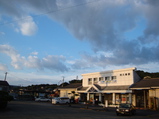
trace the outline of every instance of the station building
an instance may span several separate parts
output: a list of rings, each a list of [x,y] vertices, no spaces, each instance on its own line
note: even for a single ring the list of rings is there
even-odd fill
[[[79,87],[78,86],[77,91],[80,95],[80,100],[83,101],[88,101],[93,103],[96,101],[103,103],[108,103],[109,106],[114,106],[119,104],[120,103],[133,103],[135,106],[135,97],[132,93],[132,90],[129,89],[130,86],[140,80],[140,78],[136,72],[136,68],[125,68],[127,69],[123,69],[107,71],[91,73],[82,74],[83,79],[82,84],[83,85]]]

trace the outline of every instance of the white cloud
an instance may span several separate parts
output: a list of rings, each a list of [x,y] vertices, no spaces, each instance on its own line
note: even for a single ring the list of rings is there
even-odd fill
[[[32,52],[31,55],[38,55],[38,52]]]
[[[53,76],[48,74],[43,74],[28,72],[22,73],[24,72],[8,72],[7,79],[8,83],[11,85],[27,86],[30,85],[35,84],[33,85],[38,84],[57,84],[61,77],[57,76]]]
[[[49,11],[53,11],[44,15],[46,15],[60,23],[64,25],[68,30],[71,33],[79,40],[86,40],[90,42],[95,53],[104,52],[93,56],[89,54],[85,54],[81,56],[81,59],[76,60],[74,64],[72,63],[74,67],[84,67],[101,66],[101,68],[104,64],[113,65],[123,65],[134,64],[132,65],[146,64],[150,62],[158,62],[159,56],[158,52],[159,50],[159,43],[158,45],[159,37],[159,17],[158,13],[159,9],[159,2],[155,0],[102,0],[91,2],[88,0],[70,0],[66,2],[62,0],[58,1],[46,1],[40,0],[36,1],[30,0],[15,0],[10,2],[6,1],[0,1],[0,5],[3,9],[0,13],[3,15],[10,15],[14,18],[29,18],[20,20],[22,21],[17,21],[19,24],[19,29],[23,35],[33,35],[37,30],[37,26],[34,21],[30,14],[37,14],[46,13]],[[17,68],[20,68],[20,66],[24,66],[23,63],[24,63],[26,67],[33,67],[45,69],[65,71],[69,69],[65,65],[65,59],[59,56],[48,56],[40,60],[38,57],[31,56],[23,58],[20,55],[12,53],[14,54],[10,53],[12,61],[12,65]],[[145,25],[140,34],[135,38],[127,40],[124,35],[125,35],[127,31],[131,32],[132,30],[136,30],[135,33],[139,32],[135,29],[144,18]],[[17,8],[17,3],[21,7]],[[19,64],[20,61],[23,64]]]
[[[15,69],[32,68],[40,70],[44,70],[45,69],[54,71],[59,72],[64,72],[69,70],[70,69],[66,66],[65,61],[65,57],[63,56],[49,55],[41,59],[36,56],[31,56],[31,55],[27,57],[22,56],[19,54],[17,52],[14,48],[9,45],[0,45],[0,52],[5,54],[9,56],[10,57],[12,61],[11,60],[11,64]]]
[[[27,17],[26,16],[25,20],[23,20],[18,23],[20,27],[20,30],[23,35],[31,36],[31,35],[35,34],[38,28],[34,21],[33,20],[31,16]]]
[[[22,66],[29,68],[36,68],[40,69],[41,65],[40,60],[37,56],[28,56],[25,60],[21,61],[25,63],[23,63],[24,65]]]
[[[48,69],[53,70],[64,72],[69,70],[69,68],[65,66],[66,65],[62,62],[65,62],[65,57],[63,56],[58,56],[48,55],[48,56],[42,59],[42,65],[43,67],[47,67]]]
[[[0,70],[3,71],[7,71],[8,69],[8,67],[6,65],[2,64],[0,64]]]

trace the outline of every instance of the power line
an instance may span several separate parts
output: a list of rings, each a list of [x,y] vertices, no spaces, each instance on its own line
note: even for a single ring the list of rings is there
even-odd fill
[[[97,0],[99,1],[95,0],[94,1],[82,3],[77,5],[71,6],[64,8],[59,9],[51,11],[50,11],[43,13],[31,16],[34,17],[36,17],[48,14],[57,12],[62,11],[64,10],[73,8],[81,6],[88,4],[91,4],[102,0]],[[5,23],[0,23],[1,27],[3,25],[10,24],[14,22],[15,22],[27,19],[32,18],[29,16],[15,20],[10,21]]]
[[[27,79],[21,78],[16,76],[11,73],[9,74],[11,75],[18,79],[26,80]]]

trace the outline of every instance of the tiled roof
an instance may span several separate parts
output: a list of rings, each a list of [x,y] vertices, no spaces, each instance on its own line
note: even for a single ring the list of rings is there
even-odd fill
[[[98,90],[102,90],[106,87],[105,86],[101,86],[97,84],[93,84]]]
[[[7,81],[0,81],[0,86],[9,86],[9,85]]]
[[[130,86],[131,85],[121,86],[100,86],[96,84],[93,85],[97,87],[95,88],[97,88],[102,91],[105,90],[105,91],[108,90],[128,90]],[[82,88],[78,88],[78,91],[85,91],[90,87],[80,87]]]
[[[107,86],[102,90],[128,90],[130,86],[131,85],[128,85],[124,86]]]
[[[80,91],[85,91],[90,87],[84,87],[82,86],[77,89]]]
[[[129,88],[133,88],[131,89],[135,88],[148,88],[155,87],[159,87],[159,78],[146,78],[148,79],[144,79],[134,84]]]

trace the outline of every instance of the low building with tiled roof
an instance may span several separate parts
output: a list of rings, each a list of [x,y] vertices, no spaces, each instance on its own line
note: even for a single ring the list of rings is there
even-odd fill
[[[134,84],[129,88],[134,91],[132,92],[135,94],[136,98],[134,98],[137,107],[141,107],[153,109],[159,109],[159,78],[157,78],[145,77],[144,79]]]
[[[144,79],[134,84],[129,88],[133,89],[146,89],[159,88],[159,78],[144,78]]]
[[[60,95],[58,96],[63,97],[69,97],[71,99],[78,99],[79,97],[79,93],[78,95],[77,89],[82,87],[82,83],[72,83],[68,85],[63,87],[58,87],[58,89],[60,93],[59,92]]]
[[[0,91],[9,91],[9,85],[7,81],[0,80]]]

